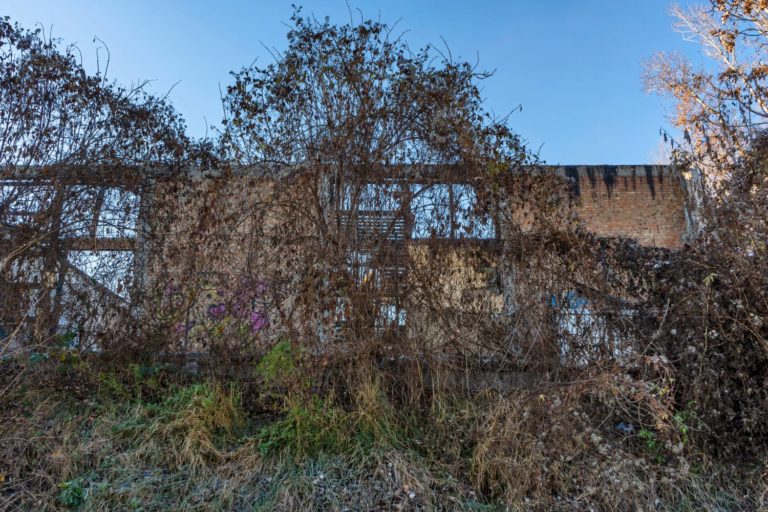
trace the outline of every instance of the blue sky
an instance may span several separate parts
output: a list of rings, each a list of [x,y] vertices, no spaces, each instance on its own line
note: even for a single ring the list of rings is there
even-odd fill
[[[409,31],[405,37],[413,48],[446,40],[454,57],[478,60],[482,69],[495,70],[495,75],[482,85],[487,109],[502,115],[522,104],[523,111],[512,115],[509,122],[549,164],[629,164],[652,163],[659,148],[659,128],[668,126],[669,103],[643,92],[641,78],[643,61],[659,50],[684,52],[696,63],[703,62],[696,45],[684,42],[672,29],[667,0],[444,0],[439,2],[415,0],[348,0],[353,9],[359,8],[366,17],[379,18]],[[65,41],[77,43],[90,70],[96,65],[94,35],[107,43],[111,56],[109,75],[124,84],[150,78],[152,93],[164,94],[171,89],[169,99],[186,118],[190,135],[203,136],[207,125],[217,125],[222,117],[218,91],[230,82],[229,71],[239,69],[256,60],[266,64],[271,58],[264,47],[285,48],[286,23],[292,12],[291,3],[302,4],[306,12],[342,23],[350,19],[346,0],[208,0],[4,0],[1,12],[29,28],[38,23]]]

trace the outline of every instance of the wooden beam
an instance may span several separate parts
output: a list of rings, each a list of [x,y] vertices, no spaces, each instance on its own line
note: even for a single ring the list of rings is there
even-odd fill
[[[94,237],[79,237],[63,239],[62,240],[68,250],[81,251],[134,251],[138,248],[135,238],[122,237],[98,238]]]

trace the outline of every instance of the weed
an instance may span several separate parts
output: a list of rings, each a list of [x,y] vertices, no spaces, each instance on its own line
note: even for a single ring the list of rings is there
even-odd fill
[[[333,404],[332,400],[314,397],[305,404],[295,403],[289,406],[284,418],[261,429],[255,437],[259,451],[264,455],[272,455],[278,452],[286,452],[294,457],[313,457],[323,453],[337,453],[347,451],[355,436],[355,424],[349,415]]]
[[[657,463],[663,462],[664,458],[664,448],[662,443],[657,438],[657,434],[649,429],[640,429],[637,434],[637,437],[642,441],[646,451],[652,456]]]
[[[81,507],[85,501],[86,497],[86,492],[81,479],[75,479],[59,484],[60,491],[59,498],[60,503],[64,506],[71,509],[77,509]]]
[[[298,374],[297,356],[289,341],[284,339],[280,341],[270,349],[259,362],[257,368],[258,373],[264,380],[267,385],[283,387],[299,376]]]

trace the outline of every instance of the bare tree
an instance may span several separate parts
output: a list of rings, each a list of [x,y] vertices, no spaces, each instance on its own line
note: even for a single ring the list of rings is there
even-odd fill
[[[671,15],[676,19],[675,28],[686,40],[699,43],[705,55],[711,59],[712,67],[697,69],[681,55],[660,53],[646,64],[645,77],[647,90],[674,98],[676,107],[676,114],[672,122],[685,133],[680,148],[704,174],[706,186],[710,189],[726,186],[745,191],[765,187],[765,173],[760,167],[742,165],[766,128],[768,121],[768,15],[765,2],[748,0],[712,0],[704,5],[685,8],[676,5],[671,8]]]

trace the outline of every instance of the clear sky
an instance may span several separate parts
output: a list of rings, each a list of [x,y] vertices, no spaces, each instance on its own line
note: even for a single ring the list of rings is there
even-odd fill
[[[478,60],[481,68],[496,72],[483,86],[487,109],[502,115],[522,104],[523,111],[512,115],[509,122],[550,164],[628,164],[653,163],[659,144],[659,128],[668,126],[669,105],[660,98],[644,94],[641,80],[642,62],[658,50],[680,51],[699,63],[703,62],[697,47],[673,32],[671,18],[667,16],[668,0],[349,0],[349,5],[369,18],[379,18],[409,31],[405,37],[413,48],[445,39],[454,57]],[[230,82],[230,73],[256,60],[264,64],[272,58],[264,47],[285,48],[286,23],[292,12],[291,3],[303,4],[305,12],[341,23],[350,19],[346,0],[103,0],[0,0],[0,15],[7,15],[29,28],[38,23],[66,42],[76,42],[89,69],[94,69],[97,44],[94,35],[106,42],[111,53],[110,76],[124,84],[151,78],[151,91],[162,95],[171,89],[169,98],[186,119],[190,135],[203,136],[207,125],[218,125],[222,116],[218,91]]]

